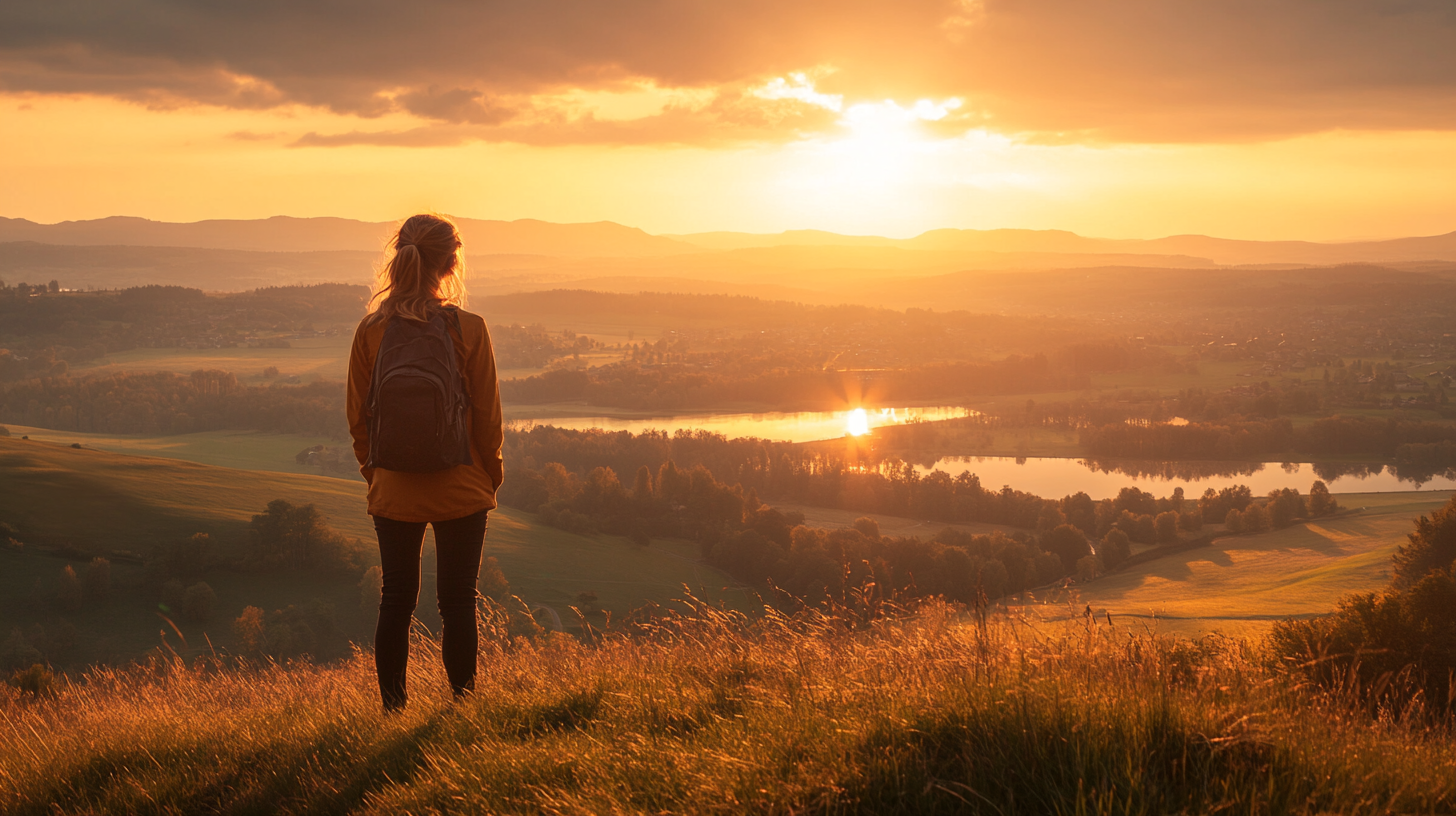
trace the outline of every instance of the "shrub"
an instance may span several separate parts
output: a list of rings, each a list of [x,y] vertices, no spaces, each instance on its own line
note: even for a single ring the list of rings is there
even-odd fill
[[[852,527],[867,539],[876,540],[881,537],[881,533],[879,523],[875,519],[868,517],[859,517],[852,523]]]
[[[1395,553],[1392,581],[1386,592],[1351,596],[1341,601],[1334,614],[1308,621],[1283,621],[1276,624],[1269,638],[1273,652],[1286,667],[1326,689],[1340,690],[1369,705],[1397,709],[1418,700],[1428,707],[1449,712],[1456,674],[1456,607],[1456,496],[1429,517],[1419,517],[1406,545]]]
[[[1090,581],[1099,575],[1102,571],[1102,564],[1096,555],[1088,555],[1078,560],[1076,566],[1077,575],[1079,580],[1084,581]]]

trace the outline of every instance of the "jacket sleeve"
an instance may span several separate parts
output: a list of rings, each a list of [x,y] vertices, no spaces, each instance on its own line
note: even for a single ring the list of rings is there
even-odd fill
[[[369,453],[369,423],[367,402],[373,374],[369,351],[366,326],[362,321],[356,331],[350,355],[346,391],[346,411],[353,448],[361,473],[367,482],[372,483],[373,469],[365,468]]]
[[[481,335],[470,356],[468,377],[471,397],[473,455],[487,473],[497,492],[503,483],[503,415],[496,364],[488,328],[482,318],[480,324]]]

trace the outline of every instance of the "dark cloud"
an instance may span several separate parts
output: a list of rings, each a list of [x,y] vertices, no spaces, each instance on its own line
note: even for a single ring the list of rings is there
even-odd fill
[[[787,100],[764,100],[742,94],[724,94],[702,107],[667,106],[660,114],[625,120],[604,120],[591,116],[567,117],[550,110],[527,110],[501,122],[482,125],[446,123],[402,130],[357,131],[333,134],[310,132],[291,143],[291,147],[335,147],[357,145],[414,147],[452,146],[472,142],[508,142],[542,146],[668,144],[703,146],[727,145],[744,141],[768,141],[794,138],[835,128],[836,114],[824,109]]]
[[[790,138],[807,126],[830,127],[833,120],[811,110],[785,117],[782,108],[808,105],[746,97],[742,89],[792,71],[833,66],[818,88],[856,100],[959,96],[968,103],[943,128],[984,124],[1045,139],[1181,140],[1261,138],[1336,128],[1456,128],[1456,1],[1439,0],[899,0],[894,2],[723,0],[425,0],[221,3],[210,0],[52,0],[0,4],[0,88],[16,91],[102,93],[160,105],[203,103],[255,109],[296,102],[369,117],[403,109],[440,124],[423,130],[459,138],[652,140]],[[613,89],[644,81],[675,88],[726,88],[722,103],[666,111],[638,125],[580,120],[535,109],[531,96],[570,88]],[[790,123],[778,132],[764,124],[777,116]]]

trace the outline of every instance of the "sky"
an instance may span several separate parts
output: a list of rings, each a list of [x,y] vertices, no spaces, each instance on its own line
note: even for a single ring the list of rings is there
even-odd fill
[[[1117,239],[1195,233],[1254,239],[1353,240],[1456,231],[1456,3],[1451,0],[834,0],[532,0],[321,1],[51,0],[0,4],[0,215],[48,222],[128,214],[169,221],[325,215],[388,221],[422,208],[476,218],[615,221],[659,233],[816,229],[907,237],[933,228],[1053,228]]]

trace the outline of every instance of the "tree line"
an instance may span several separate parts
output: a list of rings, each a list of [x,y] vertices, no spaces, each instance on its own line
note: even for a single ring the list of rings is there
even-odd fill
[[[264,386],[247,386],[232,373],[215,370],[201,370],[185,375],[168,372],[131,372],[80,377],[62,376],[38,378],[0,385],[0,422],[74,431],[117,434],[167,434],[217,430],[254,430],[327,436],[341,439],[346,437],[343,387],[337,382],[316,382],[294,385],[279,382]]]
[[[1165,498],[1128,486],[1113,498],[1095,501],[1083,491],[1054,500],[1011,489],[987,490],[973,473],[952,477],[939,469],[926,475],[901,462],[866,468],[798,446],[755,439],[730,439],[704,431],[630,433],[538,427],[508,434],[506,460],[511,465],[501,503],[537,513],[544,522],[579,533],[603,532],[629,536],[641,545],[660,535],[698,540],[706,560],[753,586],[768,582],[799,594],[837,593],[866,579],[860,561],[885,585],[927,592],[950,579],[957,589],[932,592],[963,600],[981,591],[993,598],[1083,571],[1082,560],[1096,554],[1092,569],[1113,568],[1128,557],[1128,542],[1167,543],[1209,524],[1227,524],[1233,532],[1255,532],[1338,511],[1324,483],[1316,481],[1307,498],[1288,488],[1257,500],[1246,485],[1207,490],[1197,500],[1184,497],[1181,487]],[[803,516],[764,505],[765,500],[926,519],[948,523],[980,522],[1008,525],[1025,531],[977,537],[950,528],[924,543],[881,536],[867,517],[852,530],[825,532],[802,526]],[[630,488],[618,478],[618,470],[634,474]]]
[[[1246,459],[1287,455],[1361,457],[1395,460],[1442,469],[1456,466],[1456,425],[1408,419],[1359,416],[1333,416],[1296,427],[1288,418],[1266,419],[1238,419],[1225,422],[1192,422],[1185,425],[1114,423],[1082,431],[1079,443],[1092,455],[1141,459]]]

